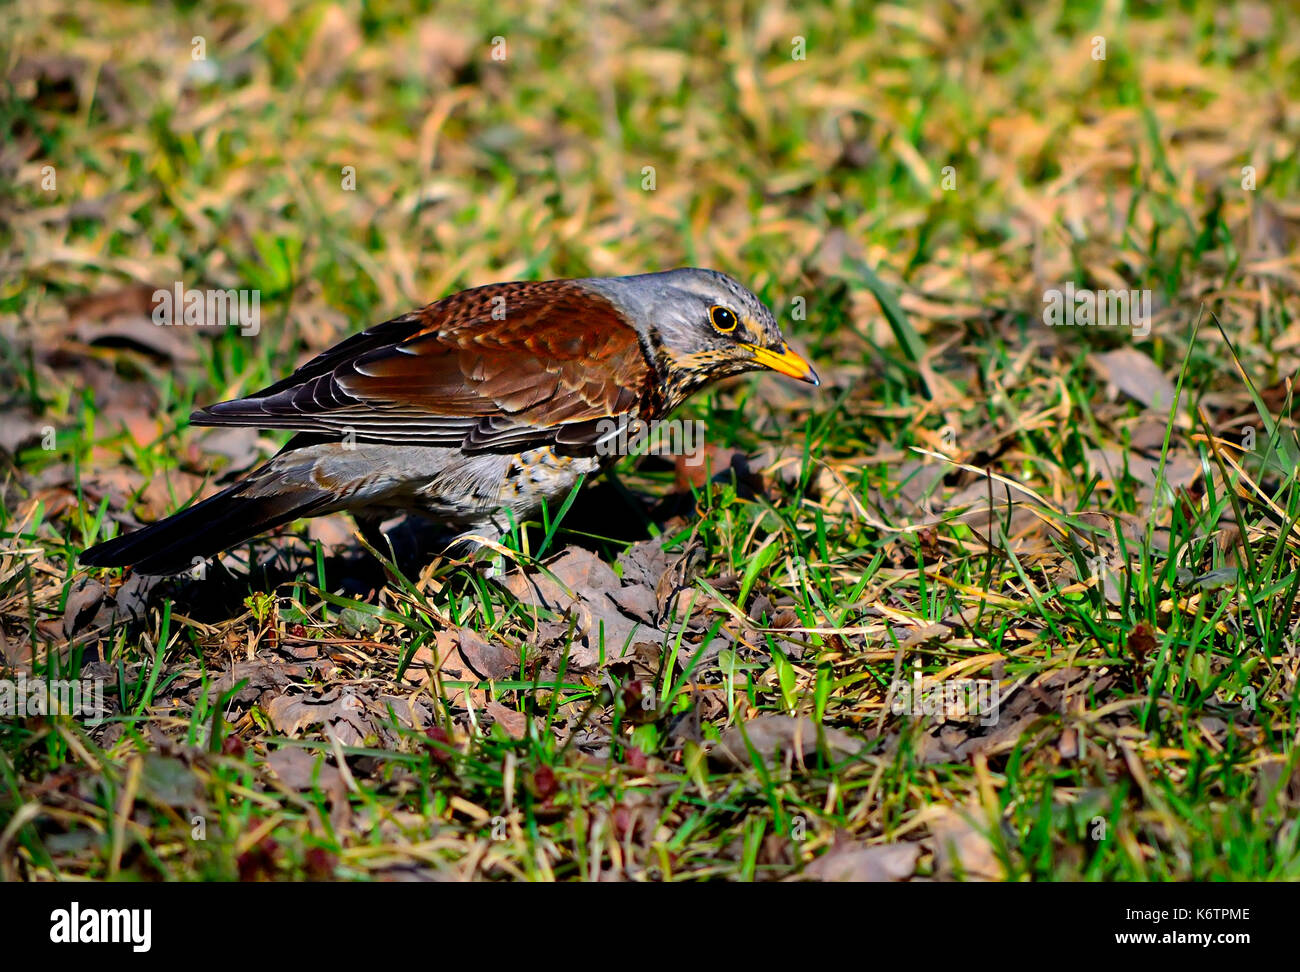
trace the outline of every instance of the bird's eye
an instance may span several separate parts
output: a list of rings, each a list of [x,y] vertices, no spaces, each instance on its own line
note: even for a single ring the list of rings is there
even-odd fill
[[[710,320],[717,331],[724,333],[729,333],[735,330],[738,324],[738,320],[735,314],[729,309],[718,304],[710,308]]]

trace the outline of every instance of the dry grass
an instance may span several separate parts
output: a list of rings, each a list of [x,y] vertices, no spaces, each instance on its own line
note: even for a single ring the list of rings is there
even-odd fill
[[[1300,364],[1299,33],[1272,6],[1009,14],[998,4],[633,9],[624,4],[441,4],[435,11],[320,1],[174,9],[61,0],[12,8],[0,51],[9,85],[0,106],[1,446],[11,454],[0,507],[0,621],[9,671],[103,677],[116,715],[104,726],[36,716],[0,726],[0,860],[8,878],[562,878],[1008,877],[1013,879],[1262,878],[1300,875],[1295,809],[1296,449],[1288,380]],[[576,544],[578,608],[540,611],[468,565],[442,559],[391,581],[362,563],[347,524],[320,521],[232,555],[203,582],[153,586],[72,564],[94,537],[166,514],[278,443],[186,427],[192,406],[254,390],[346,333],[461,287],[504,279],[636,272],[684,264],[715,266],[751,284],[814,359],[826,385],[814,394],[767,377],[730,383],[687,406],[708,423],[721,467],[739,450],[749,461],[692,491],[663,463],[625,464],[620,483],[506,545],[520,565]],[[154,328],[144,320],[149,290],[173,283],[260,290],[263,328],[256,337]],[[652,591],[651,645],[619,665],[570,666],[595,595],[641,586]],[[1151,333],[1042,326],[1043,292],[1065,285],[1152,291]],[[998,683],[998,720],[894,713],[889,685],[919,665],[926,686],[965,677]],[[647,584],[601,574],[632,544],[637,556],[668,548]]]

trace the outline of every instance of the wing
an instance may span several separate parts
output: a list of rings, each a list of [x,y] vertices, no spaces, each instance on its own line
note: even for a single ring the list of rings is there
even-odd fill
[[[653,376],[634,331],[606,299],[570,281],[500,283],[462,292],[349,338],[306,363],[287,378],[247,398],[223,402],[195,412],[190,421],[202,425],[250,425],[265,428],[287,428],[395,444],[458,446],[470,451],[515,451],[547,444],[579,449],[596,441],[601,420],[634,414],[652,392]]]

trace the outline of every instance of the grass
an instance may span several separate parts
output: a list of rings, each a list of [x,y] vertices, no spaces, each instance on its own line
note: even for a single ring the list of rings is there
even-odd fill
[[[0,499],[0,619],[7,678],[101,678],[113,713],[103,724],[40,714],[0,722],[0,864],[7,879],[460,878],[762,880],[812,876],[847,848],[915,845],[915,876],[1025,880],[1262,880],[1300,877],[1297,757],[1297,444],[1290,415],[1300,291],[1297,126],[1300,48],[1287,13],[1268,7],[1088,5],[1015,13],[1001,4],[674,8],[557,4],[108,5],[61,0],[9,10],[0,111],[0,380],[6,464]],[[686,484],[664,460],[635,461],[501,542],[501,564],[532,566],[577,543],[608,565],[653,538],[677,580],[648,651],[590,670],[574,666],[576,615],[529,605],[466,561],[447,557],[367,575],[347,525],[307,523],[233,553],[234,569],[132,595],[134,580],[73,564],[88,544],[176,509],[284,441],[271,435],[224,440],[186,423],[193,407],[257,389],[345,334],[462,287],[504,279],[640,272],[685,264],[716,266],[754,287],[824,378],[816,392],[756,375],[699,394],[682,413],[706,422],[719,468],[743,452],[750,468]],[[172,285],[259,289],[261,331],[152,328],[125,288]],[[1152,331],[1043,326],[1043,292],[1071,281],[1078,288],[1151,290]],[[963,678],[996,682],[1002,703],[993,727],[958,713],[896,713],[897,685],[918,671],[926,687]],[[481,679],[455,655],[465,630],[523,661],[516,675]],[[1183,391],[1179,404],[1143,402],[1152,380],[1124,381],[1136,349]],[[771,742],[783,716],[804,717],[816,738]],[[306,698],[322,711],[297,723],[283,706]]]

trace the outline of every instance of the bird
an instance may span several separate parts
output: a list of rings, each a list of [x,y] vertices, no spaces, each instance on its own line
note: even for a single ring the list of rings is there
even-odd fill
[[[212,556],[297,519],[344,511],[353,514],[362,536],[375,545],[381,523],[399,514],[417,513],[461,534],[492,537],[536,514],[543,503],[566,497],[578,481],[618,458],[606,445],[612,428],[663,419],[695,391],[721,378],[764,368],[817,386],[820,380],[808,361],[790,348],[768,306],[735,279],[715,270],[690,267],[627,276],[505,282],[463,290],[353,335],[307,361],[289,376],[249,396],[195,410],[189,421],[198,426],[247,426],[296,432],[273,458],[221,491],[155,523],[88,548],[78,560],[89,567],[128,567],[145,576],[190,572]]]

